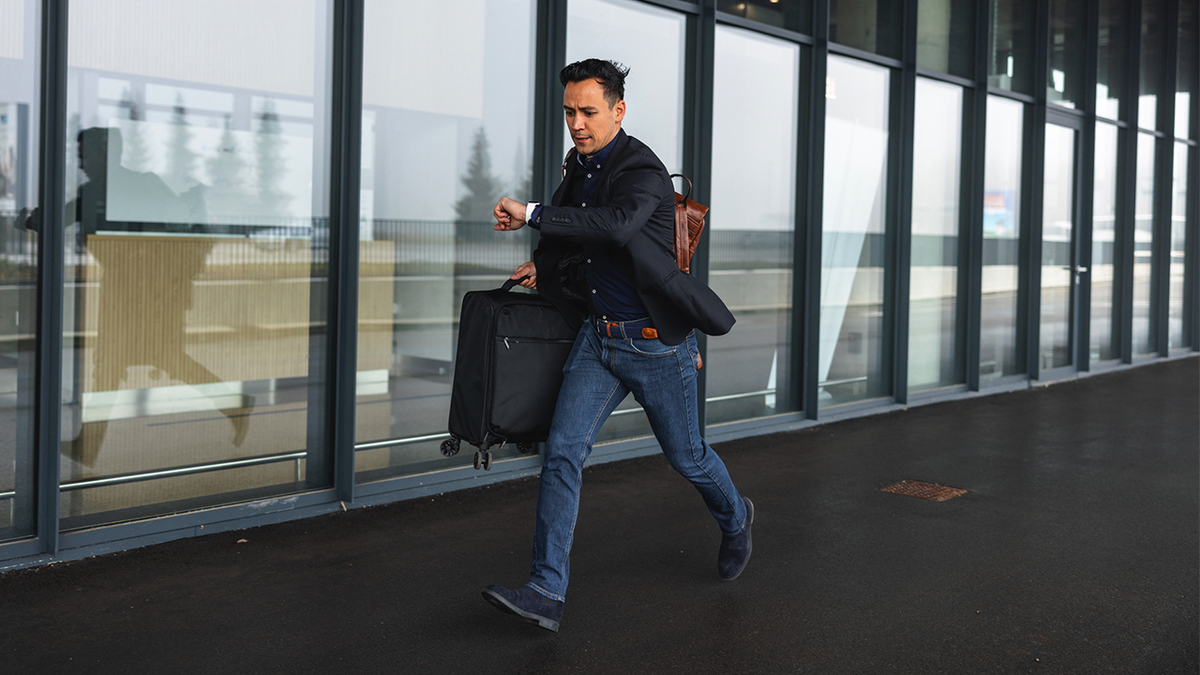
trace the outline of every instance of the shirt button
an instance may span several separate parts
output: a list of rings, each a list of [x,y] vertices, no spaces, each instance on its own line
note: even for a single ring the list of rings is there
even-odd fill
[[[586,207],[586,203],[584,203],[583,202],[582,207]]]
[[[597,290],[596,289],[592,289],[591,293],[596,294],[597,292]]]
[[[592,263],[592,260],[591,259],[587,259],[587,263]]]
[[[592,174],[587,174],[586,178],[592,178]]]

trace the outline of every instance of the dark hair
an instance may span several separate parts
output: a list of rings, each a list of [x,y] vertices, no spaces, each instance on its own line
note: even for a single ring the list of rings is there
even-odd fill
[[[596,59],[586,59],[565,66],[560,72],[560,82],[564,87],[569,83],[580,82],[593,79],[598,80],[603,86],[605,99],[611,108],[624,98],[624,80],[629,72],[629,68],[619,63],[613,61]]]

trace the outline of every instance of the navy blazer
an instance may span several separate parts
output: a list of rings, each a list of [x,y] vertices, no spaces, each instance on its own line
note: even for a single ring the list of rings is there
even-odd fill
[[[578,162],[568,162],[566,176],[549,203],[539,212],[541,237],[534,258],[538,273],[538,291],[551,300],[573,321],[581,323],[587,312],[588,291],[581,244],[606,245],[622,273],[629,274],[662,342],[671,346],[681,343],[693,328],[710,335],[726,335],[736,320],[720,298],[702,282],[677,268],[674,250],[674,189],[667,170],[649,147],[620,130],[614,147],[602,171],[593,206],[585,208],[562,206],[567,186],[579,167]]]

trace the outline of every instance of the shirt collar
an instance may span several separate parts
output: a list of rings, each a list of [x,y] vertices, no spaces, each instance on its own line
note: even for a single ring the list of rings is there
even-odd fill
[[[577,159],[581,166],[588,167],[602,168],[621,134],[621,129],[610,142],[603,148],[589,158],[584,158],[581,154],[577,153]]]

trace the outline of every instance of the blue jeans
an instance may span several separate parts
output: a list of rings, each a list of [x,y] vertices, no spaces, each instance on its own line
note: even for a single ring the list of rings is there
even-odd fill
[[[671,347],[656,339],[602,337],[590,323],[582,328],[564,367],[564,378],[543,458],[529,586],[548,597],[562,601],[569,581],[569,554],[579,507],[583,467],[602,424],[630,391],[645,410],[654,433],[670,465],[696,487],[724,534],[740,532],[747,515],[745,503],[735,488],[721,459],[701,437],[698,422],[696,378],[698,351],[693,334],[682,343]]]

